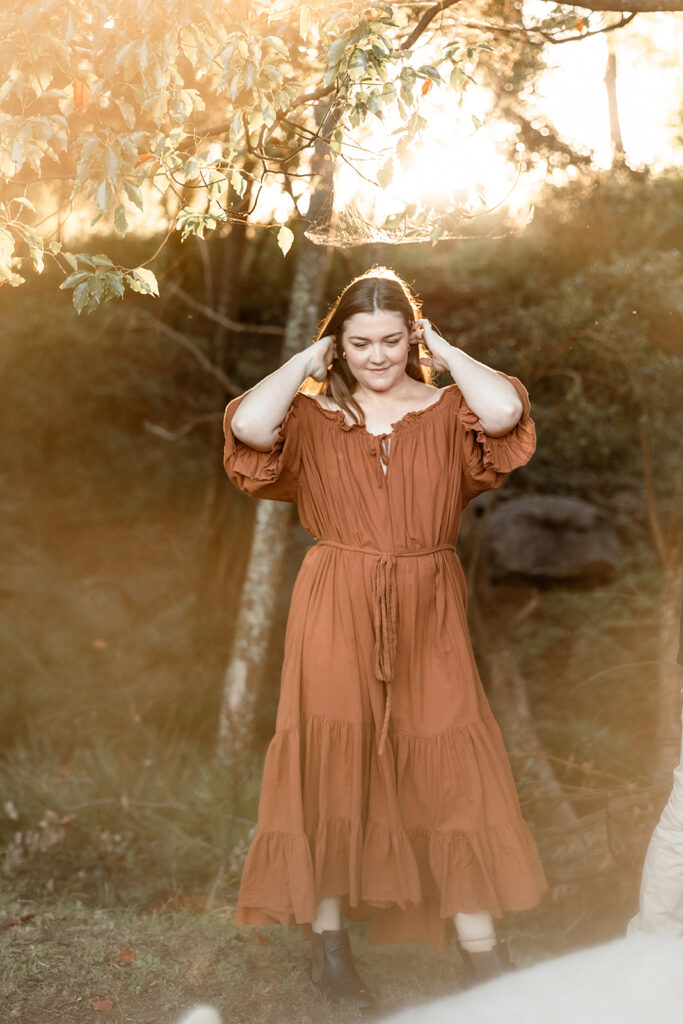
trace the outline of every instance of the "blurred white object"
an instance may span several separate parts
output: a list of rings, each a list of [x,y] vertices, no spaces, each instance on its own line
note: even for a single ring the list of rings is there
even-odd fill
[[[627,930],[629,936],[644,933],[655,933],[663,935],[683,936],[683,719],[682,715],[682,735],[681,760],[674,772],[674,781],[671,795],[651,838],[644,864],[640,892],[639,911],[629,923]],[[680,1014],[683,1021],[683,1006]]]
[[[683,939],[656,935],[639,934],[587,949],[510,973],[462,993],[408,1009],[382,1019],[381,1024],[681,1024],[683,1020]]]
[[[220,1015],[215,1008],[207,1005],[200,1005],[187,1012],[176,1024],[222,1024],[222,1020]]]

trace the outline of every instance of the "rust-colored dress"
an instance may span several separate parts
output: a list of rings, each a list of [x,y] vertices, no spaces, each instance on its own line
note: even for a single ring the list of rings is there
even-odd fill
[[[451,937],[453,914],[488,908],[494,916],[534,906],[547,885],[534,842],[521,814],[507,755],[480,681],[468,634],[466,581],[455,548],[463,509],[476,494],[500,485],[506,473],[530,460],[536,446],[527,390],[517,378],[502,374],[514,385],[525,405],[519,424],[503,437],[488,437],[456,384],[445,387],[431,407],[403,415],[389,433],[376,435],[346,421],[343,412],[324,409],[312,396],[296,392],[271,452],[259,452],[235,438],[229,425],[244,395],[234,398],[226,408],[224,465],[231,481],[249,496],[297,503],[301,524],[319,541],[308,549],[294,585],[288,619],[275,735],[267,748],[256,833],[245,860],[235,920],[237,924],[300,923],[307,938],[321,898],[341,897],[343,913],[353,919],[371,919],[371,944],[418,940],[443,951]]]

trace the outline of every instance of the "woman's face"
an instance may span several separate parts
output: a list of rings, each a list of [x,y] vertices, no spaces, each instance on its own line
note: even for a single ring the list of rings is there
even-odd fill
[[[409,330],[400,314],[394,311],[378,310],[372,313],[356,313],[346,320],[343,329],[341,343],[342,351],[346,353],[348,366],[353,376],[363,387],[377,391],[386,391],[399,382],[405,374],[409,348]]]

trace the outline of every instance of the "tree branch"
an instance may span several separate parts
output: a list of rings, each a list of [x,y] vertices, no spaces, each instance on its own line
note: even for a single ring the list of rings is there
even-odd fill
[[[411,33],[398,48],[409,50],[415,43],[423,33],[434,18],[445,10],[453,6],[461,0],[439,0],[436,4],[426,10]]]
[[[468,20],[464,21],[458,21],[458,25],[467,28],[500,34],[517,35],[527,38],[533,34],[539,35],[547,42],[555,45],[582,40],[595,35],[607,33],[623,27],[632,21],[636,16],[636,12],[624,16],[618,21],[598,29],[587,31],[570,36],[559,38],[539,28],[512,24],[508,25],[502,24],[493,24]]]
[[[282,336],[285,328],[275,325],[264,325],[252,324],[234,321],[194,298],[178,285],[172,282],[166,282],[165,286],[166,290],[176,295],[189,307],[199,312],[208,319],[231,331],[238,333],[246,333],[265,334]]]
[[[153,327],[170,339],[175,341],[189,353],[199,364],[204,370],[219,381],[227,393],[235,396],[241,393],[240,389],[230,377],[218,366],[213,363],[197,345],[183,334],[168,325],[158,318],[150,314],[140,313],[136,318],[139,325]]]
[[[166,441],[173,442],[178,440],[190,433],[196,426],[209,422],[218,422],[223,420],[224,415],[224,411],[219,411],[195,416],[188,420],[180,427],[174,430],[170,430],[158,424],[145,420],[143,425],[145,430],[152,434],[161,438]]]
[[[683,0],[592,0],[582,3],[577,9],[582,10],[623,13],[652,13],[656,12],[671,13],[683,10]],[[544,0],[542,2],[555,3],[555,0]]]

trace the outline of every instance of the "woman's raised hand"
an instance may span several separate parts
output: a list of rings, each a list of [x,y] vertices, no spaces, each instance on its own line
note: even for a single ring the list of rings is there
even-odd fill
[[[429,355],[419,359],[421,364],[432,367],[437,373],[449,369],[446,354],[451,348],[448,342],[433,329],[429,321],[425,319],[420,319],[413,322],[409,340],[410,344],[423,344],[428,351]]]
[[[328,372],[328,368],[331,364],[334,358],[335,352],[335,335],[329,335],[323,337],[311,345],[307,351],[308,359],[306,366],[308,375],[321,382],[327,378]]]

